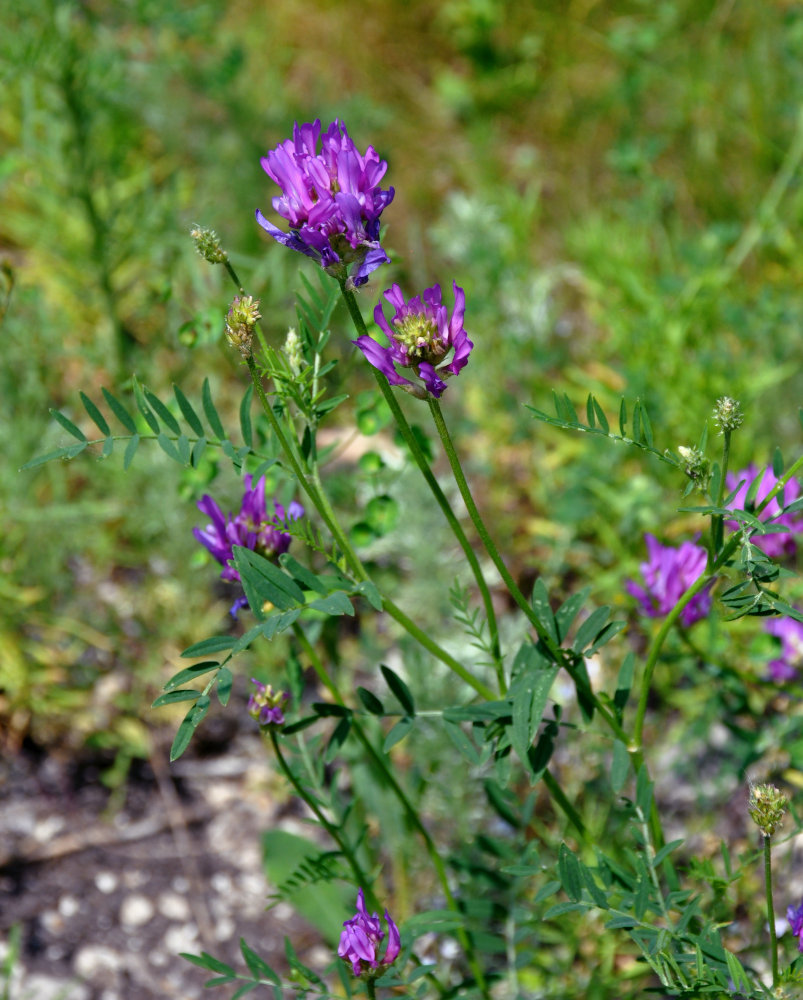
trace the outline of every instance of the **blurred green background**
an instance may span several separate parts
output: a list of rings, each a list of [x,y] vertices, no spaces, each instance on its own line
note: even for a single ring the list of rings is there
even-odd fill
[[[122,774],[132,756],[147,752],[146,707],[183,647],[226,626],[226,600],[213,589],[217,573],[192,538],[196,499],[208,488],[234,506],[241,490],[228,466],[215,484],[216,465],[183,472],[154,448],[123,474],[120,455],[17,471],[29,458],[69,440],[47,410],[57,406],[84,426],[79,389],[98,399],[103,385],[125,397],[132,373],[163,397],[176,381],[193,400],[209,371],[219,408],[235,425],[244,374],[221,334],[230,292],[224,273],[197,258],[187,233],[195,222],[217,230],[249,292],[261,296],[265,332],[279,343],[292,321],[298,269],[314,265],[268,241],[253,220],[277,192],[258,164],[260,156],[290,134],[293,121],[342,118],[360,149],[371,143],[387,161],[396,199],[383,217],[393,264],[378,273],[360,299],[367,318],[381,290],[397,279],[410,292],[455,279],[467,290],[467,327],[476,345],[470,364],[443,399],[484,508],[519,579],[544,577],[556,596],[589,581],[595,598],[632,613],[621,583],[644,557],[644,530],[685,537],[699,525],[675,514],[683,484],[655,462],[535,423],[523,403],[550,410],[550,387],[568,392],[579,408],[592,390],[613,418],[622,394],[647,401],[660,448],[695,443],[717,395],[740,397],[748,422],[734,442],[734,467],[768,460],[777,444],[791,460],[799,440],[803,177],[803,8],[790,0],[505,3],[500,0],[222,2],[13,0],[0,11],[0,171],[3,334],[0,574],[0,732],[5,745],[101,746]],[[348,348],[346,316],[337,312],[332,349],[346,361],[350,391],[371,388],[370,377]],[[433,526],[425,515],[403,517],[388,549],[416,555]],[[424,608],[434,584],[401,574],[399,604]],[[334,485],[342,508],[354,503],[348,469]],[[404,401],[414,420],[426,422],[412,399]]]

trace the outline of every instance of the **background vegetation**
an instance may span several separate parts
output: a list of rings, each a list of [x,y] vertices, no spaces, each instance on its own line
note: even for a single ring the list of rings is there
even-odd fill
[[[360,7],[330,0],[237,2],[11,0],[0,15],[0,197],[4,364],[0,372],[0,419],[6,429],[0,493],[5,529],[0,535],[0,739],[11,752],[25,742],[74,751],[90,743],[107,754],[107,780],[118,787],[131,759],[149,754],[150,702],[183,647],[225,625],[227,601],[215,589],[216,572],[192,538],[196,501],[208,487],[235,506],[241,486],[212,461],[184,473],[156,452],[123,474],[119,456],[17,470],[33,455],[65,443],[65,431],[47,415],[53,405],[82,423],[79,389],[97,398],[102,385],[124,392],[133,374],[162,397],[175,381],[194,399],[208,370],[220,410],[235,422],[243,381],[236,354],[225,346],[221,325],[230,293],[224,275],[198,259],[187,234],[194,222],[218,231],[249,291],[261,297],[265,330],[279,343],[291,321],[297,268],[311,266],[267,241],[252,217],[275,194],[258,161],[299,120],[343,118],[360,149],[370,143],[386,158],[397,199],[383,217],[395,263],[361,295],[365,315],[393,279],[411,291],[456,278],[468,295],[467,326],[476,344],[470,365],[445,397],[479,495],[523,582],[541,575],[556,598],[568,584],[591,583],[595,598],[636,619],[621,584],[644,557],[644,530],[672,539],[695,531],[695,521],[676,514],[682,487],[668,469],[535,423],[523,403],[549,410],[553,385],[580,405],[592,390],[613,417],[621,395],[646,400],[663,448],[695,443],[716,397],[726,392],[744,403],[748,427],[734,439],[733,468],[799,448],[803,304],[803,10],[786,0],[669,0],[511,4],[496,0],[379,0]],[[755,622],[711,639],[715,662],[677,645],[674,677],[667,676],[655,728],[672,740],[680,729],[704,743],[716,723],[730,727],[721,795],[730,795],[744,769],[785,748],[764,770],[797,774],[803,755],[793,738],[795,703],[762,682],[772,647]],[[423,495],[403,471],[391,470],[403,517],[370,551],[379,568],[398,577],[399,603],[436,623],[449,605],[424,570],[409,576],[407,554],[420,556],[431,529]],[[334,464],[341,506],[356,520],[378,486],[369,478],[356,489],[348,450]],[[345,381],[373,384],[344,337],[345,317],[334,313],[332,346]],[[710,673],[711,699],[684,690],[683,677]],[[698,781],[694,742],[674,776]],[[444,789],[430,809],[448,816],[455,789]],[[780,699],[786,720],[757,724]],[[367,624],[360,655],[369,663],[375,638]],[[586,759],[576,793],[598,778]],[[390,462],[393,442],[368,443]],[[564,941],[566,967],[580,959]]]

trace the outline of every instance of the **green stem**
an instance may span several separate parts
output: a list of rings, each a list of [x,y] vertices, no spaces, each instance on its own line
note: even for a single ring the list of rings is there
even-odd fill
[[[725,429],[723,433],[723,451],[719,482],[715,502],[716,507],[720,507],[724,496],[725,484],[728,467],[732,431]],[[713,515],[711,523],[712,552],[717,553],[722,546],[723,536],[723,515]]]
[[[367,977],[365,982],[367,994],[370,1000],[376,1000],[376,987],[373,978]]]
[[[550,771],[546,769],[543,774],[543,781],[550,793],[569,820],[570,820],[584,840],[588,841],[588,832],[581,817],[561,788],[559,784]]]
[[[779,977],[779,966],[772,886],[771,849],[771,837],[764,835],[764,871],[767,913],[770,936],[772,979],[773,988],[777,988]]]
[[[500,574],[511,596],[526,616],[542,641],[552,652],[556,662],[561,663],[563,658],[559,647],[542,626],[529,603],[516,584],[503,561],[481,517],[466,479],[458,456],[447,427],[438,401],[432,397],[428,397],[429,407],[462,498],[474,526],[487,552]]]
[[[382,774],[384,779],[398,800],[412,826],[418,831],[437,876],[449,909],[456,913],[461,912],[449,885],[447,873],[442,858],[426,827],[390,768],[384,756],[378,752],[368,737],[359,719],[352,714],[352,728],[364,748]],[[338,704],[345,707],[345,703],[336,685],[329,676],[312,644],[299,626],[293,625],[294,632],[301,643],[317,675]],[[460,927],[457,932],[458,938],[465,951],[471,970],[484,995],[487,995],[483,974],[474,956],[470,941],[464,928]]]
[[[307,805],[313,813],[318,821],[338,846],[351,867],[357,885],[363,887],[372,907],[378,909],[378,902],[374,895],[371,882],[359,863],[352,849],[340,832],[325,816],[314,799],[309,795],[288,764],[283,754],[275,731],[271,729],[269,734],[272,745],[281,769],[296,791],[299,796]]]
[[[507,689],[502,661],[497,620],[490,592],[475,552],[449,502],[433,473],[420,445],[405,416],[402,409],[385,376],[376,369],[372,369],[378,385],[409,450],[467,559],[480,592],[489,628],[490,639],[500,693],[504,695]],[[353,292],[347,290],[341,282],[341,291],[358,334],[363,337],[368,334]]]

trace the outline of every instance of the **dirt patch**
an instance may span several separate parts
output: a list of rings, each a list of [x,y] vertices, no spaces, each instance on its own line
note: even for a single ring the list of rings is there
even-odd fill
[[[328,964],[332,956],[321,948],[319,936],[285,903],[265,912],[270,889],[263,872],[260,848],[261,832],[276,827],[310,835],[296,800],[278,801],[282,790],[275,784],[259,734],[238,732],[209,756],[192,748],[181,760],[168,767],[166,745],[131,772],[124,808],[108,817],[109,792],[98,782],[101,760],[44,755],[31,746],[0,762],[0,950],[7,950],[13,925],[20,927],[20,956],[15,964],[11,996],[25,1000],[162,1000],[166,997],[201,998],[208,975],[177,955],[206,950],[242,970],[238,941],[242,937],[280,972],[284,967],[284,935],[290,935],[300,956],[314,965]],[[208,997],[222,996],[224,991],[207,991]]]

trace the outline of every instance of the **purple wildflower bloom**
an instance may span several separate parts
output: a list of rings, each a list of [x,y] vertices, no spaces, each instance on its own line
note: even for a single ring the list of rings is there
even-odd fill
[[[344,922],[337,955],[351,962],[354,976],[360,976],[362,971],[361,962],[366,962],[370,970],[377,970],[393,963],[400,952],[400,937],[398,928],[385,909],[384,915],[388,928],[388,939],[384,956],[381,961],[377,958],[378,947],[385,935],[381,928],[378,914],[368,915],[366,910],[363,889],[359,888],[357,899],[357,912],[353,918]]]
[[[383,373],[391,384],[403,386],[419,398],[425,398],[427,391],[439,399],[446,387],[445,379],[460,372],[467,362],[473,345],[464,329],[465,295],[463,290],[453,282],[455,304],[451,317],[443,302],[439,283],[425,290],[422,296],[416,296],[405,302],[401,289],[396,283],[382,294],[395,311],[388,324],[380,302],[374,310],[374,318],[389,341],[389,347],[384,347],[365,334],[354,341],[373,366]],[[399,374],[396,366],[409,369],[423,381],[424,388]]]
[[[282,726],[286,721],[280,704],[289,699],[289,694],[285,692],[273,692],[271,685],[266,685],[252,677],[252,682],[258,689],[250,695],[247,708],[249,714],[257,720],[261,726]]]
[[[216,501],[210,495],[204,495],[198,503],[198,508],[211,519],[211,523],[202,528],[194,528],[193,532],[196,538],[223,567],[221,578],[228,581],[240,583],[239,572],[230,564],[233,559],[233,546],[237,545],[251,549],[270,559],[275,559],[290,548],[291,536],[281,529],[283,522],[300,518],[304,513],[304,508],[297,502],[292,502],[287,510],[280,503],[274,502],[274,513],[271,517],[267,511],[265,496],[265,476],[261,477],[256,486],[252,487],[252,477],[248,475],[244,477],[245,490],[240,511],[236,516],[224,516]],[[231,613],[235,618],[239,609],[248,605],[246,598],[242,595],[232,604]]]
[[[343,123],[336,119],[321,136],[321,121],[317,119],[312,123],[294,126],[292,139],[287,139],[261,159],[262,168],[282,188],[282,194],[271,201],[276,212],[289,222],[290,232],[285,234],[256,210],[256,221],[278,242],[318,261],[327,272],[339,278],[345,278],[348,265],[356,262],[357,266],[350,280],[355,287],[365,284],[371,272],[390,259],[379,243],[379,219],[383,210],[393,199],[394,189],[383,190],[378,186],[388,167],[371,145],[363,155],[357,150]]]
[[[803,623],[789,617],[769,618],[765,625],[765,631],[781,640],[782,653],[781,657],[773,660],[768,664],[768,672],[771,680],[778,683],[796,678],[798,674],[798,667],[803,661]]]
[[[785,486],[781,494],[770,502],[758,517],[762,521],[785,526],[789,531],[752,536],[751,541],[767,555],[771,558],[794,554],[796,549],[796,540],[791,533],[803,530],[803,517],[798,513],[787,514],[778,516],[782,508],[790,504],[800,496],[800,486],[794,477]],[[728,506],[732,509],[744,509],[747,492],[759,473],[761,477],[755,499],[756,506],[764,499],[775,486],[778,480],[773,473],[771,467],[766,467],[761,474],[754,464],[735,474],[729,473],[726,477],[726,486],[729,491],[733,491],[741,481],[745,481]],[[733,530],[738,530],[739,526],[737,521],[728,521],[728,526]]]
[[[654,536],[647,534],[645,538],[649,559],[639,567],[646,585],[643,589],[633,581],[627,581],[625,585],[628,592],[640,602],[642,613],[649,617],[661,617],[669,613],[681,596],[705,571],[707,559],[705,549],[690,542],[684,542],[678,549],[661,545]],[[681,621],[687,628],[707,615],[712,603],[710,592],[711,581],[704,590],[697,594],[681,612]]]
[[[793,934],[799,937],[799,950],[803,953],[803,901],[797,909],[790,904],[787,911],[787,919]]]

